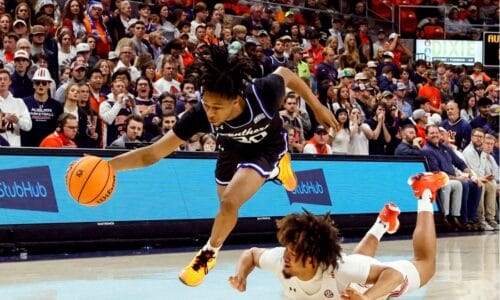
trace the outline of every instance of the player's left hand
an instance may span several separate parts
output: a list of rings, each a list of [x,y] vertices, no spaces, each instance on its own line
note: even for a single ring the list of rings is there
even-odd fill
[[[333,128],[336,133],[340,130],[339,124],[337,120],[333,114],[326,106],[322,105],[321,104],[315,112],[314,111],[317,121],[326,128]]]
[[[345,299],[354,300],[368,300],[369,298],[358,291],[350,287],[349,286],[346,290],[345,289],[341,295],[341,299],[347,300]]]
[[[242,278],[244,277],[239,275],[233,275],[235,276],[230,276],[228,280],[231,286],[235,289],[241,292],[244,292],[246,289],[246,278]]]

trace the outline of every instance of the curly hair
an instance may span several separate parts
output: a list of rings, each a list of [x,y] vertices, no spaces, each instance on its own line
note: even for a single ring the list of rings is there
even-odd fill
[[[229,99],[234,99],[242,93],[245,87],[245,81],[251,82],[250,75],[253,70],[253,65],[251,61],[248,57],[234,56],[230,56],[226,48],[222,46],[209,46],[210,58],[201,57],[200,60],[203,62],[197,66],[201,69],[196,73],[200,74],[199,81],[196,85],[203,88],[203,91],[209,91],[220,95]]]
[[[313,264],[332,266],[335,270],[341,257],[341,249],[338,229],[333,224],[330,213],[320,216],[316,216],[306,210],[301,214],[295,213],[287,216],[282,219],[277,221],[278,231],[277,237],[279,242],[284,246],[289,246],[297,253],[297,257],[301,258],[304,266],[307,259],[312,258]]]

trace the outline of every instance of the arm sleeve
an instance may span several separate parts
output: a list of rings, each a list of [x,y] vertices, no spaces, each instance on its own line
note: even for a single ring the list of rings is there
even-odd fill
[[[306,144],[303,149],[303,153],[308,154],[316,154],[316,150],[314,146],[315,145],[310,144]]]
[[[454,166],[458,168],[459,170],[463,171],[467,168],[468,168],[465,162],[460,158],[450,149],[450,154],[452,158],[452,162]]]
[[[30,131],[32,128],[32,122],[30,114],[26,105],[22,99],[17,99],[19,109],[18,116],[19,120],[18,125],[21,130],[26,131]]]
[[[283,263],[284,247],[276,247],[278,248],[267,249],[263,252],[259,260],[259,265],[262,270],[266,270],[276,274],[281,274],[283,267]]]
[[[439,162],[438,160],[432,151],[433,150],[425,149],[424,148],[423,153],[424,155],[427,160],[429,167],[430,171],[441,171],[439,167]]]
[[[112,107],[108,101],[102,103],[99,107],[99,115],[104,122],[109,125],[113,123],[122,107],[122,105],[115,101]]]
[[[283,78],[279,75],[275,74],[271,74],[266,77],[254,80],[251,88],[255,90],[257,98],[262,101],[262,103],[267,112],[273,115],[278,112],[284,98],[285,94],[285,87]]]
[[[421,150],[414,148],[410,147],[412,146],[405,145],[402,143],[396,148],[395,153],[395,155],[417,156],[421,155]]]
[[[173,130],[176,135],[180,138],[185,141],[195,134],[199,132],[210,132],[212,131],[205,112],[200,101],[195,107],[194,107],[182,115],[181,119],[174,125]]]

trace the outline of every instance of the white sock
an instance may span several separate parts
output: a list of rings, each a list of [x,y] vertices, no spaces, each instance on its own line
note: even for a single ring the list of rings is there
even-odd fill
[[[220,249],[221,249],[222,245],[218,247],[213,247],[210,243],[210,238],[207,242],[207,244],[201,249],[205,250],[209,250],[213,251],[215,256],[217,256]]]
[[[433,213],[434,211],[434,207],[432,201],[431,203],[432,196],[432,192],[428,189],[426,189],[423,193],[421,199],[418,200],[418,204],[417,211],[420,212],[429,212]]]
[[[382,237],[387,231],[388,225],[382,221],[381,221],[379,217],[369,230],[368,233],[373,235],[374,236],[380,241]]]

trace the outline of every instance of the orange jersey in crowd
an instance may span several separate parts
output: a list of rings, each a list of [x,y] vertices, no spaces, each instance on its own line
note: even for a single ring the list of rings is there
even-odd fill
[[[440,110],[442,101],[441,97],[441,93],[439,89],[438,88],[434,86],[430,86],[429,84],[426,84],[420,88],[418,94],[418,96],[424,97],[430,100],[429,101],[430,106],[438,110]]]
[[[98,36],[96,38],[96,51],[98,56],[103,58],[107,58],[109,53],[111,49],[111,46],[108,41],[107,36],[106,29],[102,26],[100,22],[96,22],[94,23],[96,32]],[[86,30],[89,35],[93,33],[92,27],[88,16],[86,16],[83,21]]]
[[[44,138],[40,144],[40,147],[55,148],[76,148],[77,146],[75,142],[71,140],[66,138],[63,134],[61,134],[57,131],[55,131],[55,132],[51,134]]]

